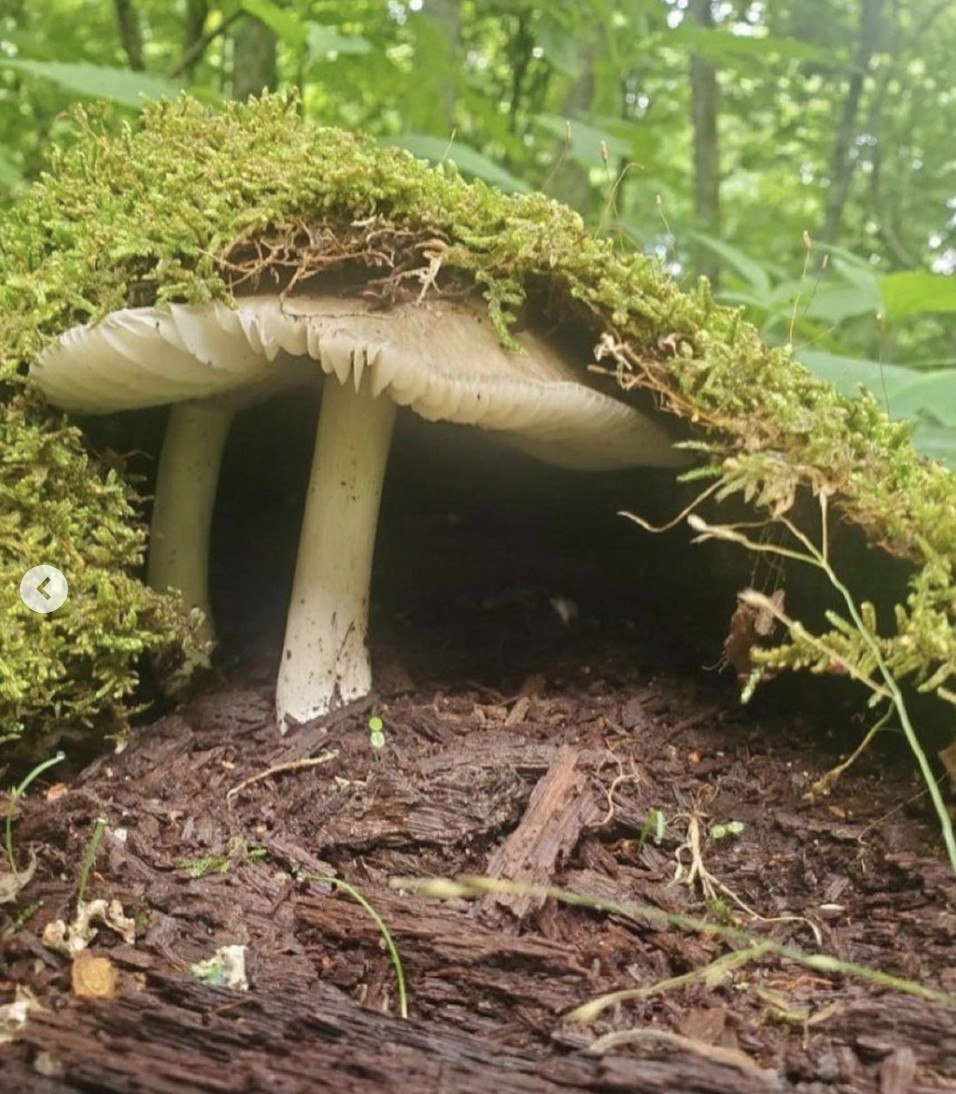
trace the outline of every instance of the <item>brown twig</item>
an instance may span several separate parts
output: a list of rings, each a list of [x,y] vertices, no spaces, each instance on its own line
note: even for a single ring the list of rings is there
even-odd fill
[[[175,79],[189,69],[202,55],[211,43],[218,37],[225,33],[233,23],[246,13],[240,9],[225,18],[218,26],[207,32],[187,49],[179,61],[168,73],[169,79]]]

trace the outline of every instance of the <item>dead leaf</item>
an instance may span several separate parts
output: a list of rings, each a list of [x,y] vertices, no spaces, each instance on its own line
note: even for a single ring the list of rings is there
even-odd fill
[[[31,1012],[45,1013],[45,1008],[41,1006],[30,989],[18,984],[15,989],[15,995],[13,1001],[0,1006],[0,1045],[15,1041],[27,1022]]]
[[[741,681],[748,680],[752,669],[751,652],[754,647],[760,644],[760,640],[772,636],[776,623],[775,615],[767,608],[759,608],[739,600],[731,619],[727,637],[724,643],[724,659],[734,670]],[[785,591],[781,588],[777,588],[768,599],[780,613],[784,610]]]
[[[952,787],[956,789],[956,742],[954,742],[939,751],[938,755],[943,765],[950,780]]]
[[[30,863],[24,870],[0,874],[0,904],[10,903],[16,900],[20,891],[31,881],[37,865],[37,856],[30,850]]]
[[[78,902],[76,914],[69,926],[62,919],[49,922],[44,929],[42,937],[45,946],[69,956],[74,955],[84,949],[97,936],[97,928],[92,924],[99,922],[114,930],[129,945],[135,944],[135,922],[126,915],[119,900],[98,900]]]

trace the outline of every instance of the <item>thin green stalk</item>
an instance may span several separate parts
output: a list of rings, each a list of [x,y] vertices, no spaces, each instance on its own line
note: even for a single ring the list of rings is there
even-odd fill
[[[338,878],[305,873],[303,877],[309,880],[333,884],[347,892],[365,911],[376,925],[383,939],[395,972],[397,987],[399,1017],[408,1018],[407,994],[403,968],[399,952],[389,931],[382,917],[363,895],[353,886]]]
[[[767,954],[830,975],[848,977],[933,1002],[956,1011],[956,994],[926,987],[913,981],[855,963],[843,961],[825,953],[807,953],[793,946],[767,939],[740,928],[679,913],[671,913],[650,905],[611,900],[551,886],[537,885],[479,876],[461,875],[455,878],[391,877],[389,886],[434,899],[475,899],[489,893],[515,893],[543,899],[550,898],[570,906],[587,908],[663,927],[702,935],[715,935],[749,947],[749,952],[745,956],[751,959]]]
[[[77,887],[77,903],[81,904],[85,898],[86,891],[90,873],[93,866],[97,850],[107,825],[107,818],[100,816],[96,821],[84,855]]]
[[[61,751],[53,757],[42,762],[32,769],[18,786],[11,791],[5,821],[5,846],[7,860],[13,873],[18,873],[17,864],[13,844],[13,817],[18,800],[23,796],[29,787],[44,771],[65,758],[65,754]]]
[[[889,691],[909,746],[915,756],[931,800],[938,816],[952,871],[956,876],[956,838],[950,817],[928,758],[920,743],[912,723],[900,688],[884,659],[878,642],[866,626],[850,593],[825,561],[821,559],[821,565],[833,585],[843,598],[853,622],[873,655],[885,686]]]

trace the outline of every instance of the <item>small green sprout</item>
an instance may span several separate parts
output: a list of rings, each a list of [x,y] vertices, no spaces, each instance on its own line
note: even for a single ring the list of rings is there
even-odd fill
[[[639,848],[643,848],[648,837],[653,835],[655,845],[660,845],[664,836],[666,828],[666,817],[662,810],[655,808],[648,812],[640,833],[638,843]]]
[[[708,830],[708,835],[715,840],[719,840],[740,835],[744,830],[745,826],[743,822],[737,821],[730,821],[712,824]]]
[[[376,749],[380,749],[385,746],[386,740],[385,735],[383,731],[384,727],[384,723],[380,716],[371,716],[368,721],[368,726],[370,733],[370,742],[372,747]]]

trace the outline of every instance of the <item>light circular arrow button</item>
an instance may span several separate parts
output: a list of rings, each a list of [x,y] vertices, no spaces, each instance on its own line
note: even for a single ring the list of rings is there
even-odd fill
[[[21,598],[26,606],[36,612],[44,614],[51,613],[63,605],[68,595],[68,583],[63,573],[55,567],[48,565],[38,565],[26,572],[21,581],[19,589]]]

